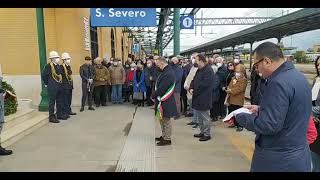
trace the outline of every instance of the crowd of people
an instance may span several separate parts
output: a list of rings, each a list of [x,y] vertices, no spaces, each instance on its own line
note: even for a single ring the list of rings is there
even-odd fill
[[[235,114],[234,120],[229,127],[235,128],[238,133],[245,128],[256,133],[255,149],[251,167],[251,171],[310,171],[319,168],[314,159],[320,159],[317,153],[310,154],[310,149],[316,141],[316,125],[318,128],[320,112],[319,99],[320,82],[319,73],[320,62],[316,61],[317,76],[312,89],[312,101],[311,97],[311,90],[304,76],[296,70],[291,61],[286,61],[279,46],[273,43],[267,42],[258,46],[253,53],[254,64],[249,78],[243,62],[236,58],[229,62],[217,54],[207,58],[201,53],[193,53],[190,59],[178,55],[170,59],[158,56],[151,56],[144,59],[133,60],[129,57],[124,64],[118,58],[104,59],[98,57],[93,60],[89,57],[85,57],[85,62],[80,68],[80,74],[82,81],[82,98],[80,112],[84,111],[84,107],[88,104],[88,110],[94,110],[100,106],[107,106],[108,102],[115,104],[131,103],[138,106],[149,106],[155,109],[155,114],[161,122],[162,136],[155,138],[158,146],[171,145],[172,119],[177,120],[183,116],[191,118],[187,125],[200,131],[194,134],[194,138],[199,138],[199,141],[207,141],[211,139],[211,123],[225,118],[227,114],[243,107],[249,110],[251,114],[243,113]],[[43,80],[48,89],[49,101],[49,121],[55,123],[66,119],[75,114],[71,109],[71,103],[73,84],[70,63],[71,58],[67,52],[62,54],[62,64],[57,52],[53,51],[49,53],[51,62],[47,64],[43,72]],[[251,81],[250,96],[250,105],[245,105],[245,92],[249,81]],[[311,101],[315,102],[311,113]],[[54,110],[55,102],[57,107],[56,114]]]

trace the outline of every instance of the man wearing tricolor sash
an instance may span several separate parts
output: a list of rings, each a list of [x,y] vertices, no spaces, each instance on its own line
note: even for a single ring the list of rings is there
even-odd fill
[[[175,100],[174,96],[175,82],[175,74],[171,67],[169,66],[167,61],[163,57],[157,58],[157,65],[160,71],[160,73],[157,79],[155,86],[155,91],[152,95],[152,98],[155,99],[155,113],[157,118],[159,119],[162,131],[162,136],[158,138],[154,138],[158,141],[157,146],[171,145],[171,136],[172,126],[170,120],[170,118],[177,116],[177,109]]]

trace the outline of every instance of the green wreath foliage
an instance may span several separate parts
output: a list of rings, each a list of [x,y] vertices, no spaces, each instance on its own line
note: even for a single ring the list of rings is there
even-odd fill
[[[17,102],[17,98],[13,96],[9,95],[8,95],[4,97],[4,106],[5,116],[7,116],[11,114],[13,114],[17,112],[18,103]],[[15,91],[11,85],[4,81],[2,81],[2,88],[4,92],[3,93],[5,93],[7,91],[9,91],[15,95],[16,95]]]

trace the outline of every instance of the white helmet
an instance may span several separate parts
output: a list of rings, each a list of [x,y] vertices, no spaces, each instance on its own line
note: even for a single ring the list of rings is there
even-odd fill
[[[62,52],[62,59],[61,57],[62,60],[71,59],[70,55],[68,53],[64,52],[63,54]]]
[[[57,54],[59,53],[55,51],[51,51],[49,54],[49,57],[50,59],[55,58],[60,58],[59,54]]]

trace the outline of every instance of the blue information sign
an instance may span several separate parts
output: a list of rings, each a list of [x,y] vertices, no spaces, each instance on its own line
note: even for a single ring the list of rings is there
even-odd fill
[[[180,19],[180,29],[194,29],[194,16],[190,15],[191,16],[181,16]]]
[[[91,8],[90,10],[91,22],[91,26],[96,27],[153,27],[157,26],[156,17],[156,8]]]

